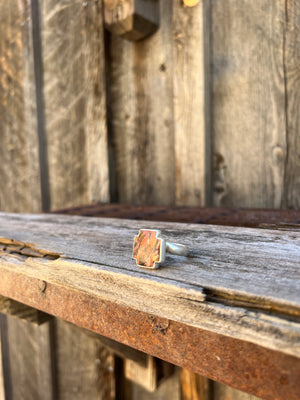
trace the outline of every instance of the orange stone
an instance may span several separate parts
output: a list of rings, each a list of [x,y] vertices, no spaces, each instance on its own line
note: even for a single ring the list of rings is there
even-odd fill
[[[137,265],[144,267],[151,268],[155,269],[155,262],[160,262],[161,258],[161,239],[156,238],[157,231],[152,230],[140,230],[139,235],[135,237],[134,241],[133,256],[136,260]]]

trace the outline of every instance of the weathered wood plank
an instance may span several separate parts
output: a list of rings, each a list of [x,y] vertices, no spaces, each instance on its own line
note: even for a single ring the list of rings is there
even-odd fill
[[[88,205],[55,211],[56,213],[72,215],[93,216],[109,218],[119,218],[154,221],[177,222],[207,224],[233,226],[250,227],[265,227],[281,229],[295,229],[300,228],[300,210],[287,210],[255,209],[230,208],[220,207],[199,207],[177,206],[173,207],[136,205],[110,203],[112,204],[98,204]]]
[[[124,373],[126,378],[150,392],[155,392],[158,386],[157,375],[158,375],[156,363],[155,358],[151,356],[147,356],[146,362],[142,364],[129,359],[124,360]]]
[[[38,106],[37,77],[37,71],[34,64],[37,56],[33,40],[33,28],[36,23],[32,10],[32,3],[27,0],[0,3],[0,23],[1,27],[0,42],[0,134],[1,138],[0,155],[1,160],[0,171],[0,206],[2,210],[36,212],[46,208],[46,194],[41,195],[41,188],[46,188],[41,179],[42,168],[39,164],[42,144],[39,133],[41,123]],[[52,367],[47,371],[51,358],[47,358],[40,340],[48,340],[48,333],[44,329],[13,318],[9,317],[0,328],[5,330],[3,338],[5,350],[4,359],[4,371],[5,387],[7,399],[52,399],[54,387]],[[40,317],[44,314],[22,305],[16,307],[16,302],[5,300],[2,304],[7,312],[14,313],[38,322],[42,322]],[[39,365],[40,360],[44,372],[42,375]]]
[[[140,386],[147,390],[149,392],[156,392],[161,384],[162,381],[164,381],[174,374],[175,370],[173,365],[165,362],[149,355],[145,354],[145,358],[142,362],[133,360],[129,358],[124,360],[124,372],[126,379],[127,379]]]
[[[0,400],[5,400],[5,389],[4,385],[3,368],[2,353],[1,336],[0,334]]]
[[[113,0],[104,0],[104,13],[105,27],[115,34],[129,40],[135,41],[140,40],[150,35],[157,30],[159,23],[159,0],[126,0],[121,2],[117,2]]]
[[[62,255],[54,261],[36,257],[32,258],[1,252],[1,273],[0,292],[7,296],[14,286],[13,296],[29,301],[31,306],[44,309],[67,320],[162,358],[161,350],[168,351],[163,357],[197,372],[268,399],[280,375],[285,382],[287,370],[295,371],[296,358],[288,356],[300,354],[300,330],[298,320],[300,306],[298,284],[299,232],[282,232],[240,228],[232,228],[160,223],[156,223],[156,228],[162,228],[170,238],[187,244],[190,236],[193,256],[188,259],[171,256],[163,269],[149,272],[137,269],[131,259],[131,240],[141,222],[71,217],[54,215],[38,216],[1,215],[1,235],[26,241],[30,238],[37,246]],[[190,330],[189,342],[192,347],[192,360],[198,359],[192,342],[200,352],[203,347],[196,341],[206,337],[205,354],[200,354],[204,363],[190,365],[189,350],[184,347],[185,361],[176,357],[180,348],[174,347],[177,329]],[[269,384],[258,382],[246,385],[241,377],[251,373],[251,357],[255,357],[255,365],[264,368],[258,379],[267,379]],[[275,384],[263,365],[265,353],[277,358],[275,365],[280,369],[284,362],[284,370],[277,371]],[[160,334],[158,343],[148,335],[144,343],[142,327],[153,331],[153,326],[160,326],[166,335]],[[214,354],[222,360],[222,370],[225,375],[220,376],[216,366],[207,368],[212,363]],[[38,279],[48,282],[43,296],[34,288]],[[221,334],[222,347],[212,352],[210,343],[217,343]],[[140,312],[155,316],[155,321],[145,319]],[[237,364],[238,380],[232,368],[233,359]],[[77,305],[75,314],[68,306],[68,301]],[[131,321],[127,328],[121,309]],[[229,357],[230,340],[234,342],[234,350]],[[231,371],[224,363],[226,359],[230,359]],[[289,399],[299,395],[295,389]],[[207,335],[208,330],[213,337],[210,342]],[[289,376],[289,385],[296,381]],[[198,334],[193,336],[193,329],[198,329]],[[239,354],[239,360],[234,359],[234,354]],[[8,217],[11,225],[4,223]],[[94,316],[89,321],[91,309]],[[133,335],[139,329],[138,337]],[[151,226],[146,221],[143,226]],[[117,314],[119,319],[111,318]],[[247,355],[247,362],[242,358]]]
[[[179,383],[178,374],[176,373],[169,378],[163,381],[157,390],[153,393],[150,392],[138,385],[132,385],[132,399],[153,400],[164,400],[169,399],[176,400],[180,400],[180,390]]]
[[[143,219],[155,221],[192,222],[218,224],[233,226],[250,226],[255,227],[259,226],[263,223],[275,226],[279,229],[296,229],[295,225],[283,224],[286,223],[300,223],[300,212],[295,210],[241,209],[236,209],[209,207],[182,207],[139,206],[116,204],[101,204],[99,205],[91,205],[62,210],[65,213],[73,215],[99,216],[106,217],[138,219],[139,220]],[[180,379],[181,395],[182,399],[188,398],[201,399],[206,396],[209,400],[215,393],[215,399],[230,397],[234,396],[234,400],[243,399],[248,396],[249,400],[252,396],[239,391],[211,380],[185,369],[180,372]],[[137,395],[138,400],[140,397],[140,389],[134,388],[133,393]],[[124,357],[124,345],[121,350],[118,354]],[[132,359],[133,354],[126,351],[127,357]],[[115,353],[116,347],[116,341],[112,348]],[[125,350],[130,348],[125,346]],[[150,396],[148,393],[146,397]]]
[[[30,4],[29,0],[1,2],[0,9],[0,133],[1,140],[0,153],[0,209],[13,212],[36,212],[41,210],[40,178],[37,127],[37,117],[33,57],[33,50],[31,30],[32,24]]]
[[[12,379],[12,387],[13,399],[25,399],[29,398],[34,400],[43,398],[53,400],[54,398],[55,384],[53,380],[51,361],[50,355],[45,353],[46,348],[40,340],[48,340],[49,334],[45,330],[49,323],[39,326],[35,325],[24,320],[17,319],[12,317],[8,317],[9,356]]]
[[[72,206],[88,202],[109,201],[109,182],[107,144],[105,73],[105,65],[102,8],[102,2],[88,1],[40,1],[41,33],[43,56],[45,117],[47,122],[45,127],[48,145],[51,208]],[[111,399],[113,395],[110,391],[114,381],[112,374],[108,374],[105,381],[101,364],[105,365],[109,359],[106,349],[100,350],[100,344],[95,347],[95,340],[88,337],[80,344],[78,333],[72,328],[59,323],[57,327],[57,345],[58,351],[57,366],[60,378],[58,383],[60,399],[72,398],[76,395],[78,399]],[[78,353],[74,352],[72,345],[76,339]],[[94,384],[101,382],[101,387]],[[74,370],[74,364],[79,366]],[[100,360],[98,364],[94,360]]]
[[[300,4],[299,0],[290,0],[286,2],[285,26],[283,47],[284,67],[285,94],[286,129],[287,139],[287,154],[285,162],[285,179],[284,186],[283,207],[300,209],[300,161],[299,157],[300,151],[300,97],[299,93],[300,81],[300,73],[299,69],[300,59]]]
[[[42,48],[43,53],[45,114],[46,122],[46,131],[48,146],[51,204],[52,208],[71,206],[93,201],[108,201],[109,193],[107,144],[104,65],[102,10],[102,2],[62,1],[53,0],[40,2]]]
[[[47,400],[57,400],[59,393],[59,389],[57,379],[58,379],[57,374],[58,371],[56,363],[56,341],[55,324],[55,320],[52,318],[45,323],[41,325],[37,331],[37,336],[35,339],[37,343],[38,349],[38,359],[39,377],[38,384],[39,394],[40,398]]]
[[[100,263],[111,268],[120,268],[126,273],[165,280],[171,279],[181,283],[206,288],[207,295],[231,299],[247,305],[259,306],[261,309],[270,307],[292,315],[299,315],[299,298],[297,282],[298,272],[299,233],[295,231],[278,231],[243,228],[156,222],[155,227],[162,229],[168,239],[190,245],[191,257],[185,258],[169,255],[164,267],[156,272],[137,269],[134,261],[131,257],[133,237],[141,226],[153,228],[153,222],[92,218],[57,215],[22,215],[0,213],[0,235],[7,238],[14,237],[21,242],[32,242],[41,255],[64,255],[57,260],[58,264],[63,260],[67,265],[67,260],[77,259],[85,262]],[[32,266],[37,257],[31,259],[21,253],[20,258],[29,260]],[[272,290],[274,286],[278,287],[276,293]],[[6,238],[0,241],[7,242]]]
[[[0,313],[17,317],[18,318],[24,319],[29,322],[35,323],[39,325],[47,321],[52,318],[52,317],[40,311],[8,298],[0,296]]]
[[[208,25],[210,4],[207,0],[203,0],[193,8],[184,7],[184,3],[176,0],[173,3],[174,69],[174,125],[175,147],[176,183],[176,204],[185,205],[207,205],[211,203],[211,137],[210,133],[209,66],[209,40],[210,34]]]
[[[159,30],[149,38],[137,43],[130,43],[116,36],[111,36],[110,53],[111,63],[110,86],[111,112],[113,116],[111,123],[113,140],[115,147],[116,175],[119,201],[135,204],[174,204],[175,183],[174,178],[174,145],[173,122],[173,98],[172,45],[170,39],[172,32],[172,0],[160,1],[160,17],[163,22]]]
[[[1,348],[2,358],[1,360],[3,368],[4,388],[5,395],[6,399],[12,399],[12,380],[10,364],[9,350],[8,331],[7,317],[4,315],[0,314],[0,322],[1,344]]]
[[[211,2],[212,18],[212,101],[215,171],[214,204],[227,206],[279,208],[283,201],[285,176],[284,168],[287,151],[284,64],[283,65],[285,3],[281,1],[260,0],[243,2],[232,0],[219,1],[215,0]]]
[[[260,400],[259,398],[253,395],[248,394],[219,383],[214,384],[214,395],[213,400],[226,400],[230,399],[239,400]],[[274,397],[275,399],[276,397],[276,393]]]
[[[103,347],[101,341],[96,337],[90,337],[83,331],[77,329],[61,320],[57,320],[57,353],[58,375],[60,394],[62,400],[73,398],[80,399],[114,399],[115,390],[114,367],[114,359],[111,353]]]
[[[146,364],[148,355],[144,353],[133,348],[127,346],[121,343],[100,335],[91,331],[82,328],[72,324],[75,329],[80,331],[86,335],[95,338],[110,351],[110,353],[116,354],[120,359],[129,359],[142,364]]]
[[[181,369],[180,374],[181,400],[212,400],[212,382],[208,380],[204,377],[191,372],[186,369]],[[218,397],[215,398],[218,399]]]

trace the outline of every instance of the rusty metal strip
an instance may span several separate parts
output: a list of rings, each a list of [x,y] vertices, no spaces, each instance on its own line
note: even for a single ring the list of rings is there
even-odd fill
[[[110,302],[72,288],[65,288],[57,284],[42,283],[37,279],[1,267],[0,294],[16,300],[97,333],[162,359],[218,381],[268,400],[300,400],[300,359],[289,355],[270,350],[249,342],[241,341],[181,323],[156,317],[152,315]]]
[[[282,210],[260,209],[225,208],[209,207],[189,207],[185,206],[175,207],[147,206],[139,206],[119,204],[97,204],[59,210],[54,212],[72,215],[91,216],[99,217],[122,218],[140,220],[147,220],[171,222],[200,223],[206,224],[253,227],[293,229],[297,228],[300,229],[300,210]]]

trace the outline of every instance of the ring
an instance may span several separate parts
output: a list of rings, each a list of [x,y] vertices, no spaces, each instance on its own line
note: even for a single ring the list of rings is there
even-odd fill
[[[153,269],[159,268],[160,264],[164,262],[165,258],[166,252],[177,255],[187,256],[189,252],[189,247],[181,244],[167,242],[165,239],[159,237],[161,231],[157,230],[152,230],[140,229],[138,235],[134,237],[133,250],[132,256],[136,261],[137,266],[144,268]]]

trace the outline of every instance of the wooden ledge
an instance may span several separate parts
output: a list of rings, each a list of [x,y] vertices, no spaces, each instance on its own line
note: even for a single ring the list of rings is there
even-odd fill
[[[276,231],[260,229],[125,220],[55,215],[24,215],[0,213],[0,295],[10,298],[180,366],[266,399],[300,399],[300,296],[299,285],[300,235],[298,231]],[[138,269],[131,257],[133,238],[140,227],[160,229],[168,240],[190,245],[192,255],[188,258],[169,255],[163,268],[153,271]]]

